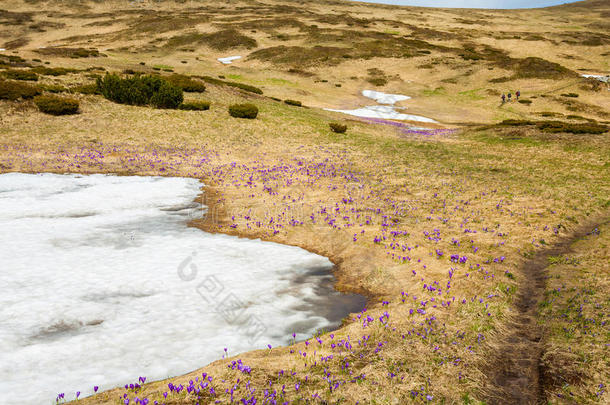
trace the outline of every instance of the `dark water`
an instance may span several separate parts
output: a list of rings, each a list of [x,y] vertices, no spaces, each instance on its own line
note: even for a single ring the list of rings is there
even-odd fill
[[[576,0],[568,1],[544,0],[351,0],[354,1],[363,1],[371,3],[377,3],[408,6],[435,7],[448,8],[473,8],[496,9],[510,9],[533,8],[547,7],[576,2]]]
[[[329,322],[328,326],[324,328],[324,331],[329,331],[339,327],[346,316],[351,313],[360,312],[366,305],[366,298],[358,294],[351,294],[338,292],[334,287],[336,280],[332,274],[332,270],[326,266],[311,266],[290,279],[291,287],[297,287],[303,285],[310,285],[314,286],[315,293],[308,297],[303,297],[301,303],[296,307],[290,308],[291,310],[309,314],[310,318],[301,320],[296,323],[283,325],[283,336],[290,336],[291,332],[302,333],[309,330],[316,325],[318,317],[323,317]]]

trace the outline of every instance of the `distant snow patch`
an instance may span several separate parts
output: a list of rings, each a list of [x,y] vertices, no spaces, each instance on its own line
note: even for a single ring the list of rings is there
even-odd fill
[[[374,118],[423,122],[430,123],[438,123],[435,120],[421,116],[409,114],[404,114],[397,111],[398,108],[393,106],[397,102],[407,100],[411,98],[410,96],[395,94],[390,94],[369,90],[363,90],[362,95],[372,99],[383,105],[368,106],[352,110],[324,109],[328,111],[338,112],[363,118]]]
[[[229,56],[231,57],[226,57],[218,58],[217,60],[222,63],[225,64],[231,64],[233,60],[236,60],[242,58],[241,56]]]
[[[583,74],[580,76],[587,78],[593,78],[600,81],[607,83],[610,83],[610,75],[595,75],[587,74]]]
[[[381,104],[388,104],[392,105],[397,102],[407,100],[411,98],[411,97],[405,95],[391,94],[384,93],[371,90],[363,90],[362,93],[363,96],[373,99]]]

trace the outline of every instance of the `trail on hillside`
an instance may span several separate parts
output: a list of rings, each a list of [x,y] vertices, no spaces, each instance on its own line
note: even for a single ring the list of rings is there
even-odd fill
[[[489,404],[546,404],[545,391],[545,371],[542,363],[544,332],[543,327],[537,321],[539,304],[542,300],[548,275],[546,270],[549,265],[549,257],[564,255],[570,252],[572,244],[589,233],[594,229],[610,220],[610,216],[606,212],[604,216],[579,227],[576,231],[564,237],[555,244],[538,252],[524,264],[522,274],[523,280],[519,286],[519,291],[514,305],[518,314],[507,326],[508,332],[500,339],[495,353],[489,360],[487,373],[492,386],[487,395]]]

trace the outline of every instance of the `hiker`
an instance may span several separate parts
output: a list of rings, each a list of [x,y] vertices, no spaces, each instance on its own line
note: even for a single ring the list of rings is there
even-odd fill
[[[512,94],[509,92],[507,96],[508,100],[508,102],[512,102],[511,101]]]
[[[506,95],[504,94],[503,93],[501,97],[502,101],[502,104],[504,104],[506,100]]]
[[[516,95],[516,100],[519,100],[519,98],[521,94],[519,90],[518,89],[515,95]]]

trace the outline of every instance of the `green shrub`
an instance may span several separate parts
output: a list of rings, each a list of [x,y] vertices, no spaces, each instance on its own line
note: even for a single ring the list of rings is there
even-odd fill
[[[219,51],[223,51],[235,48],[239,48],[243,47],[249,49],[255,48],[257,46],[257,42],[255,39],[242,34],[234,28],[230,28],[208,34],[196,33],[188,33],[172,37],[167,42],[166,47],[173,48],[181,47],[189,45],[202,44]]]
[[[97,85],[98,84],[93,83],[95,84],[89,84],[79,85],[71,88],[70,90],[75,93],[77,93],[89,95],[100,95],[102,94],[100,90]]]
[[[512,61],[516,72],[515,75],[516,78],[529,78],[552,79],[559,79],[571,77],[579,77],[576,73],[566,68],[559,64],[537,57],[528,57],[523,59],[516,59]]]
[[[547,133],[562,133],[585,134],[602,134],[608,131],[609,127],[607,125],[599,124],[594,122],[582,123],[574,123],[559,121],[533,121],[509,119],[501,122],[500,125],[517,126],[531,126],[535,125],[538,130]]]
[[[24,70],[8,69],[2,73],[6,78],[15,80],[32,81],[38,81],[38,75],[33,72]]]
[[[610,129],[607,125],[592,123],[570,123],[558,121],[543,121],[535,123],[537,128],[544,132],[551,133],[562,133],[560,132],[578,134],[602,134],[608,131]]]
[[[196,111],[200,111],[209,110],[210,106],[210,102],[204,101],[190,101],[192,102],[188,102],[180,104],[178,108],[182,110]]]
[[[34,97],[34,102],[41,112],[53,115],[63,115],[76,114],[79,108],[79,104],[78,100],[50,95],[43,95]]]
[[[257,94],[263,94],[263,92],[260,88],[242,83],[226,81],[207,76],[200,76],[201,79],[208,83],[219,85],[223,85],[238,88],[245,91]],[[224,78],[224,76],[221,77]]]
[[[158,108],[167,108],[171,109],[176,108],[183,102],[183,96],[182,89],[171,84],[167,82],[163,82],[159,87],[157,91],[153,93],[150,99],[150,104]]]
[[[575,98],[579,97],[579,94],[575,93],[571,93],[573,92],[569,93],[565,93],[561,94],[562,97],[566,97]]]
[[[233,87],[238,88],[245,91],[257,94],[263,94],[263,91],[259,88],[246,84],[234,82],[226,82],[226,85]]]
[[[528,105],[532,104],[532,101],[528,99],[521,99],[517,101],[519,102],[519,103]]]
[[[83,58],[105,56],[95,49],[77,48],[57,47],[38,48],[35,52],[39,53],[43,55],[48,55],[62,57],[79,58]]]
[[[502,83],[507,82],[511,80],[510,77],[497,77],[499,78],[494,78],[489,80],[490,83]]]
[[[31,65],[24,59],[16,55],[10,55],[0,54],[0,67],[4,68],[15,67],[31,67]]]
[[[40,90],[46,91],[52,93],[59,93],[66,92],[69,90],[63,86],[59,85],[49,84],[43,84],[38,86],[42,89]]]
[[[302,106],[302,104],[301,102],[296,100],[287,99],[283,101],[285,102],[283,103],[294,106],[298,106],[298,107]]]
[[[561,115],[561,114],[553,112],[545,111],[539,113],[543,117],[555,117]]]
[[[501,122],[500,125],[511,126],[523,126],[532,125],[535,123],[532,121],[524,120],[510,119],[506,119]]]
[[[164,78],[169,82],[176,86],[181,88],[183,91],[188,92],[203,93],[206,88],[205,84],[200,81],[192,79],[188,76],[179,74],[174,74]]]
[[[15,81],[0,80],[0,99],[13,100],[17,100],[21,98],[25,99],[29,99],[41,94],[41,89],[37,86],[33,86],[28,84]]]
[[[30,71],[41,75],[52,76],[58,76],[65,75],[69,73],[76,73],[80,71],[78,69],[58,67],[56,68],[52,68],[43,66],[39,66],[30,69]]]
[[[117,103],[132,105],[151,105],[160,108],[176,108],[182,103],[183,99],[182,89],[170,83],[158,76],[149,75],[143,76],[135,76],[127,78],[122,78],[115,74],[106,74],[104,77],[97,80],[97,87],[102,95],[106,98]]]
[[[386,78],[384,77],[372,77],[367,79],[367,81],[371,84],[375,86],[383,86],[387,84],[388,82]]]
[[[241,118],[253,119],[257,117],[258,113],[258,109],[255,105],[248,103],[244,104],[234,104],[229,107],[229,113],[232,117]]]
[[[593,119],[577,115],[567,115],[566,119],[580,120],[587,121],[593,123],[597,123],[597,121]]]
[[[329,126],[332,132],[339,133],[345,133],[347,129],[347,125],[342,124],[338,123],[329,123]]]

